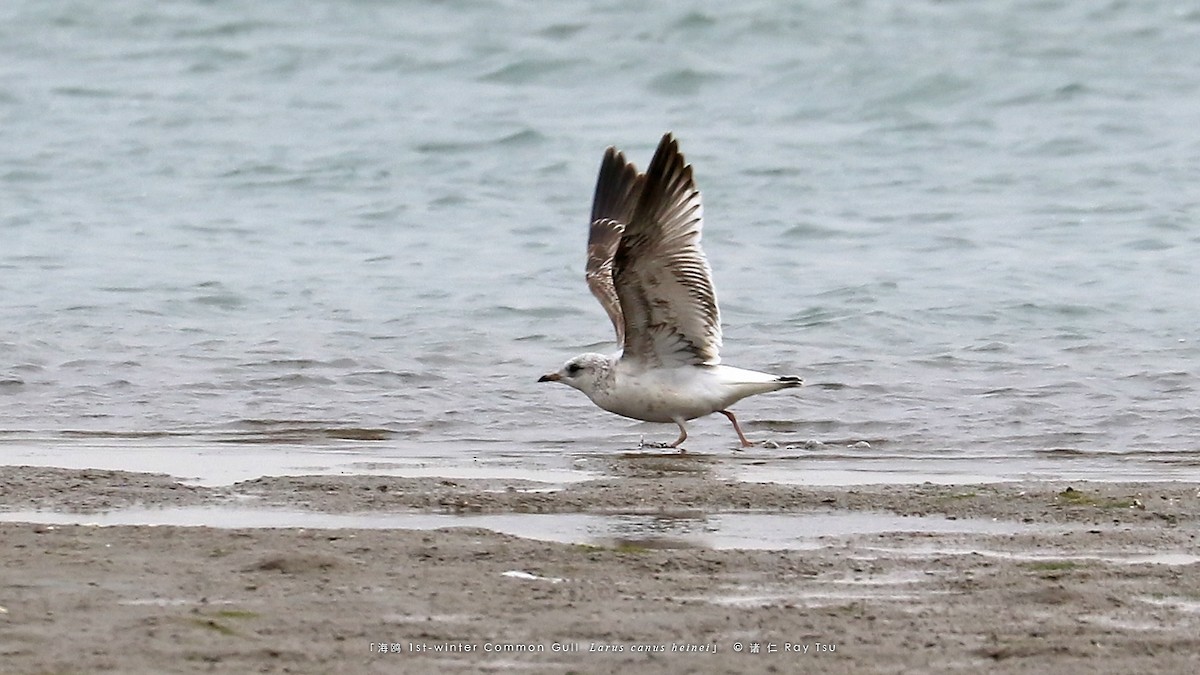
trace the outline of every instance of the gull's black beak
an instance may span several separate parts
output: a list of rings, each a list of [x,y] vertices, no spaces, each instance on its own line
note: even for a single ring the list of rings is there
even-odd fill
[[[562,377],[557,373],[552,373],[541,376],[537,382],[548,382],[559,381]]]

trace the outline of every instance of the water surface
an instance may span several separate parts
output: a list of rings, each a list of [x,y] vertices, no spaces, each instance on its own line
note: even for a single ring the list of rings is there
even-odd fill
[[[705,193],[706,238],[726,325],[726,363],[804,377],[808,388],[745,400],[737,409],[750,436],[788,446],[821,441],[805,452],[761,451],[766,468],[732,453],[733,434],[723,418],[695,422],[688,448],[727,457],[729,475],[755,480],[995,480],[1033,477],[1200,478],[1197,302],[1200,199],[1200,12],[1181,3],[992,2],[698,3],[694,7],[461,0],[439,3],[323,2],[7,2],[0,14],[0,455],[4,462],[156,470],[216,482],[258,472],[341,471],[345,455],[460,474],[472,467],[557,480],[595,475],[592,457],[675,436],[669,427],[634,423],[596,410],[577,392],[534,382],[579,350],[611,348],[610,327],[582,282],[582,256],[594,174],[605,146],[616,143],[643,166],[662,132],[675,130]]]

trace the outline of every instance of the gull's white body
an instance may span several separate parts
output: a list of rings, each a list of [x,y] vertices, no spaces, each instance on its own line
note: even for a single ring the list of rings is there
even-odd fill
[[[745,397],[802,385],[799,379],[720,365],[721,323],[707,259],[699,246],[702,225],[700,193],[672,135],[665,134],[646,173],[639,173],[620,153],[609,147],[602,164],[593,205],[586,274],[589,287],[608,313],[623,350],[616,355],[583,354],[567,362],[559,371],[545,375],[538,381],[558,381],[582,391],[600,408],[626,417],[651,422],[675,422],[681,433],[671,447],[678,447],[687,437],[685,421],[719,412],[731,421],[743,446],[750,446],[729,406]]]
[[[769,374],[721,365],[642,369],[616,359],[611,361],[610,375],[590,390],[583,390],[598,407],[621,416],[644,421],[666,423],[699,418],[725,409],[743,398],[780,389],[779,378]]]

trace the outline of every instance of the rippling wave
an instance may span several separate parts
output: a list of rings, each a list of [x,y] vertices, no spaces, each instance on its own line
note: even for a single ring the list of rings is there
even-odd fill
[[[608,321],[582,284],[582,254],[593,175],[605,146],[615,143],[644,166],[661,132],[675,130],[706,194],[706,244],[724,311],[727,363],[802,374],[808,388],[741,404],[748,430],[831,461],[1007,460],[1005,475],[1104,456],[1194,471],[1199,447],[1195,252],[1200,118],[1200,14],[1169,3],[793,3],[758,1],[692,11],[672,7],[511,5],[493,2],[168,5],[122,0],[97,9],[82,3],[22,3],[0,10],[0,109],[7,140],[0,166],[0,401],[0,440],[6,443],[179,442],[267,445],[365,444],[361,452],[499,454],[626,449],[662,430],[601,414],[568,391],[536,386],[536,377],[581,349],[611,349]],[[725,450],[721,427],[701,422],[693,438],[706,449]]]

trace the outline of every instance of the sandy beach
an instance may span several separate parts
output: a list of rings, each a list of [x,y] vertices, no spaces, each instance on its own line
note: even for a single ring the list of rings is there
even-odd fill
[[[224,487],[186,486],[166,475],[6,466],[0,473],[3,545],[0,590],[0,670],[7,673],[277,672],[282,673],[443,672],[802,672],[869,673],[976,671],[1032,673],[1195,672],[1200,666],[1200,485],[1180,483],[1005,483],[978,485],[811,487],[715,481],[703,472],[685,471],[692,459],[649,457],[630,475],[552,488],[521,481],[337,476],[268,477]],[[649,518],[663,523],[663,534],[601,535],[584,531],[520,537],[470,525],[474,522],[520,523],[524,517]],[[192,525],[119,525],[123,517],[155,522],[224,512],[370,519],[370,527],[212,527]],[[468,527],[391,529],[432,514],[461,519]],[[681,522],[701,524],[696,535],[679,536]]]

